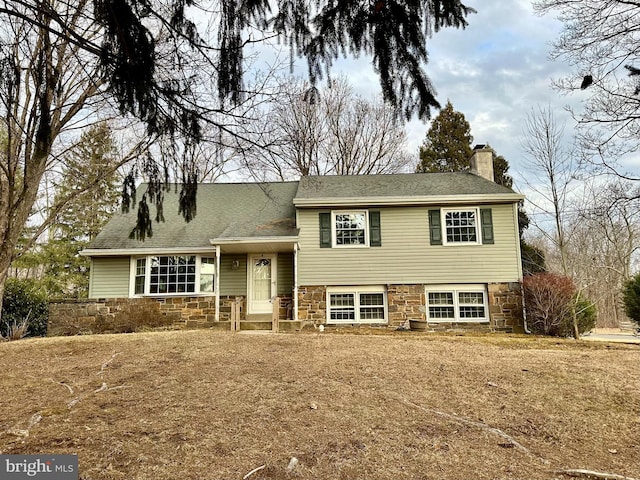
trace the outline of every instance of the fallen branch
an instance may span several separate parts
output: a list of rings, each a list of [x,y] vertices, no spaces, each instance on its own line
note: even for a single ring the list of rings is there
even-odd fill
[[[552,473],[560,474],[576,478],[600,479],[603,480],[639,480],[639,479],[616,474],[605,473],[581,469],[569,469],[565,470],[556,470]]]
[[[128,386],[124,385],[116,386],[112,387],[108,387],[106,382],[103,382],[101,386],[102,387],[100,387],[94,391],[94,393],[98,393],[106,391],[110,391],[120,389],[128,388]]]
[[[110,359],[106,361],[102,364],[100,372],[99,371],[97,375],[102,375],[107,368],[109,367],[110,363],[114,360],[116,356],[120,355],[123,352],[117,352],[112,355]]]
[[[436,410],[427,408],[409,401],[404,398],[400,399],[407,405],[447,419],[457,423],[482,429],[488,432],[498,436],[508,441],[513,447],[522,452],[537,459],[548,465],[549,461],[536,455],[509,435],[497,428],[491,427],[481,422],[473,421],[466,418]]]
[[[246,474],[243,478],[243,480],[245,480],[255,473],[265,468],[266,467],[266,463],[265,465],[262,465],[252,470]]]
[[[27,437],[29,436],[29,430],[38,423],[42,420],[42,415],[38,412],[31,416],[25,429],[20,429],[16,427],[6,430],[6,433],[18,436]]]
[[[61,382],[57,381],[52,378],[49,379],[54,383],[56,383],[65,386],[69,391],[72,395],[74,392],[74,391],[71,386],[63,382]]]

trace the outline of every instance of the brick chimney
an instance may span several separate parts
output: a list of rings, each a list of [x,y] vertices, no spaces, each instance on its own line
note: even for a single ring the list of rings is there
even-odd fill
[[[470,159],[470,171],[474,174],[487,179],[493,182],[494,181],[493,160],[493,149],[488,145],[476,145],[473,149],[472,155]]]

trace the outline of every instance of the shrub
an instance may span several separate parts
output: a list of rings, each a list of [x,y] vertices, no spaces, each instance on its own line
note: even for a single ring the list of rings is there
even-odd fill
[[[597,319],[597,311],[595,305],[590,301],[577,293],[572,300],[576,313],[579,334],[583,334],[589,332],[595,327]],[[560,327],[558,331],[558,336],[564,336],[566,337],[574,335],[573,328],[573,321],[570,313],[564,322]]]
[[[14,338],[20,335],[25,336],[42,336],[46,334],[48,318],[48,305],[46,293],[38,285],[34,280],[15,279],[11,278],[6,280],[2,308],[2,314],[0,320],[0,335],[6,338]]]
[[[546,335],[565,336],[567,321],[571,322],[570,316],[571,306],[575,293],[575,286],[570,278],[550,273],[543,273],[525,277],[523,281],[523,287],[527,321],[533,333]]]
[[[625,283],[622,290],[623,302],[626,315],[633,321],[640,325],[640,273],[637,274]]]

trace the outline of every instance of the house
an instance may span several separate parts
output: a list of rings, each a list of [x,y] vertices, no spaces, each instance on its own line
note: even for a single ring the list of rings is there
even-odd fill
[[[521,290],[522,273],[520,257],[517,206],[523,196],[493,182],[492,150],[477,147],[471,159],[471,173],[449,173],[303,177],[300,181],[245,184],[205,184],[198,186],[196,218],[187,224],[177,213],[177,195],[173,190],[165,195],[164,207],[165,223],[153,223],[153,236],[142,241],[129,238],[137,213],[116,214],[83,254],[91,257],[90,298],[100,299],[102,312],[128,302],[144,302],[178,321],[214,326],[240,321],[242,329],[254,325],[270,328],[274,315],[284,325],[298,328],[309,324],[402,326],[409,319],[424,319],[435,329],[464,328],[511,331],[523,329]]]

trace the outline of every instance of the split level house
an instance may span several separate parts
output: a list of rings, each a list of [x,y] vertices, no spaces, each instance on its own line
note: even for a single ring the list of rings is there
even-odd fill
[[[115,215],[83,254],[91,258],[89,297],[112,306],[130,302],[152,305],[161,315],[173,315],[177,321],[208,326],[238,325],[242,328],[271,328],[273,318],[295,329],[312,325],[361,325],[400,326],[412,319],[426,320],[433,329],[469,328],[515,332],[523,328],[521,289],[522,274],[518,224],[518,203],[523,196],[493,182],[492,150],[476,147],[471,160],[471,172],[348,176],[308,176],[292,182],[200,184],[197,193],[197,215],[187,224],[178,213],[176,191],[166,192],[164,202],[165,222],[153,223],[153,235],[142,241],[128,238],[136,220],[136,212]]]

